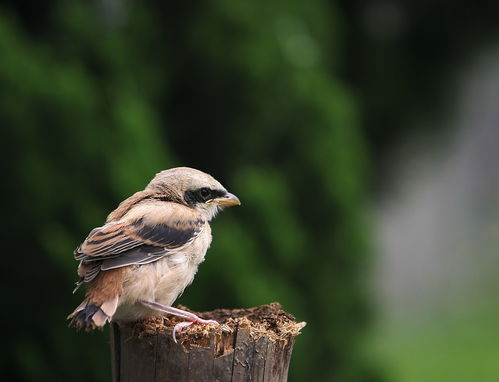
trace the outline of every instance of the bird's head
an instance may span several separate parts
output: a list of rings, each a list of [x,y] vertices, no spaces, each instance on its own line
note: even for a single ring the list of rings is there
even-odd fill
[[[221,208],[230,206],[241,205],[239,199],[234,195],[228,192],[218,181],[208,174],[198,170],[186,167],[179,167],[162,171],[153,178],[146,188],[153,191],[158,195],[164,195],[165,200],[169,200],[184,204],[199,211],[205,216],[207,220],[211,220]]]

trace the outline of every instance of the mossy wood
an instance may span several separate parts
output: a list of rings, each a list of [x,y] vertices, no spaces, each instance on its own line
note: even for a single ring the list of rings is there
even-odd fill
[[[112,325],[111,334],[111,343],[113,375],[113,382],[126,382],[207,381],[230,382],[248,381],[257,382],[286,382],[295,337],[299,334],[305,323],[297,323],[292,316],[281,310],[280,304],[275,303],[254,308],[231,310],[218,309],[210,312],[198,313],[202,318],[216,320],[222,325],[193,325],[185,329],[178,337],[178,343],[173,342],[172,327],[181,320],[176,317],[159,317],[130,325]]]

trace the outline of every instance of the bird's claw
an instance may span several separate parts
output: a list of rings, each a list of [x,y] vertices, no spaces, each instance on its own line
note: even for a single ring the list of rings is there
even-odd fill
[[[219,325],[218,321],[212,320],[206,320],[199,317],[193,313],[180,309],[158,303],[153,301],[141,300],[140,303],[149,308],[155,310],[181,317],[187,320],[176,325],[173,330],[173,338],[176,344],[177,343],[176,334],[181,332],[184,328],[189,326],[195,323],[198,324],[212,324]]]
[[[193,322],[185,321],[187,322],[182,322],[178,324],[176,324],[173,330],[173,339],[176,344],[177,342],[176,334],[181,332],[184,328],[189,326],[193,324]]]
[[[176,334],[179,333],[185,328],[193,324],[212,324],[219,325],[218,321],[212,320],[205,320],[198,317],[197,318],[197,319],[190,321],[186,321],[176,324],[173,330],[173,339],[176,344],[177,342]]]

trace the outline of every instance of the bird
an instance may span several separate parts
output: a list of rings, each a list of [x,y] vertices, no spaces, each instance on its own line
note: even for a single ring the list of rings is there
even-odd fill
[[[118,207],[108,215],[105,224],[92,230],[83,242],[74,252],[74,257],[79,263],[77,273],[80,278],[73,293],[84,283],[87,287],[84,301],[68,316],[71,326],[88,331],[102,327],[109,322],[131,322],[166,313],[182,317],[186,320],[174,326],[173,337],[176,342],[176,334],[193,323],[203,324],[218,323],[212,320],[204,320],[190,312],[172,307],[175,300],[193,280],[199,265],[204,259],[212,240],[210,222],[223,207],[241,205],[240,200],[233,194],[229,192],[212,176],[199,170],[187,167],[177,167],[158,172],[144,189],[137,192],[120,203]]]

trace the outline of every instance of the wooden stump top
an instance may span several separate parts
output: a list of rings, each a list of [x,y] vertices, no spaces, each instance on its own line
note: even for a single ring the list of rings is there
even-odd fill
[[[178,343],[173,342],[172,333],[173,327],[183,320],[178,317],[167,315],[120,327],[114,324],[112,332],[113,374],[113,382],[132,381],[232,381],[282,382],[286,380],[294,340],[306,323],[296,323],[293,316],[283,311],[278,302],[253,308],[229,310],[225,309],[217,309],[209,312],[195,313],[202,318],[216,320],[221,325],[191,325],[177,335]]]

